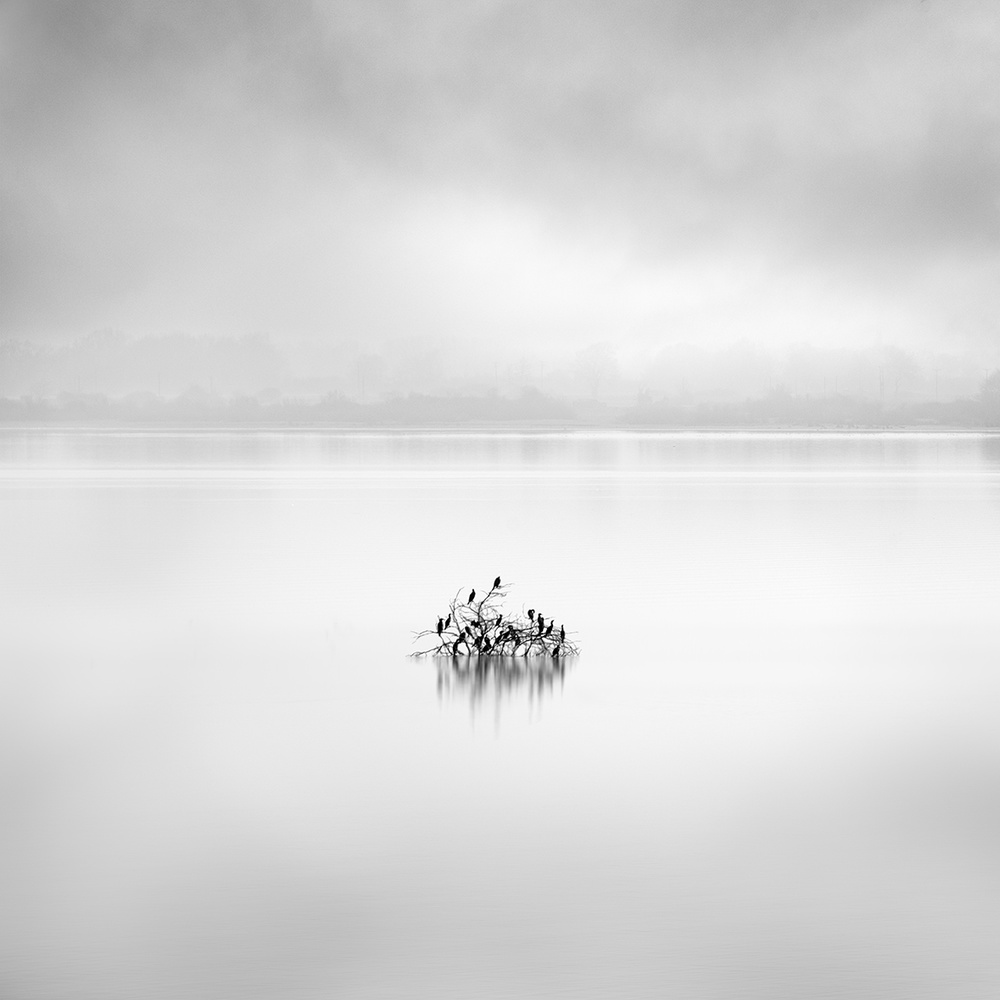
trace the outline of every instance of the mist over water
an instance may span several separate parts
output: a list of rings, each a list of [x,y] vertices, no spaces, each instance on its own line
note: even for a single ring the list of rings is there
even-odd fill
[[[1000,521],[1000,438],[981,434],[401,434],[4,431],[0,437],[0,738],[2,742],[0,990],[5,997],[443,996],[993,998],[1000,988],[998,633]],[[413,631],[431,626],[458,589],[487,587],[497,572],[511,585],[510,602],[537,608],[576,633],[583,652],[558,675],[488,678],[408,656]]]
[[[510,0],[2,0],[0,26],[0,992],[2,1000],[681,998],[685,1000],[993,1000],[1000,995],[1000,631],[1000,435],[1000,391],[1000,129],[1000,20],[992,0],[868,0],[862,3]],[[534,609],[580,644],[581,656],[550,661],[410,658],[414,635],[500,574],[514,615]],[[836,433],[706,433],[707,428],[832,428]]]

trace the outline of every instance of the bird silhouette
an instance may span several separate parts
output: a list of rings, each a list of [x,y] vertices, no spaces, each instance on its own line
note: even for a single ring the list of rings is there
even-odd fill
[[[535,609],[529,609],[527,613],[528,615],[529,620],[534,620],[535,613]]]
[[[471,604],[475,598],[476,594],[474,587],[470,592],[467,603]]]
[[[565,627],[561,625],[560,632],[560,639],[563,643],[565,640]]]
[[[441,636],[444,626],[443,619],[439,617],[437,624],[437,634]]]
[[[545,634],[547,636],[551,634],[553,629],[553,624],[554,623],[550,622],[547,627]]]
[[[539,614],[537,618],[538,622],[540,628],[543,628],[545,624],[545,620],[543,615]]]
[[[449,628],[451,621],[451,615],[449,614],[445,620],[444,625],[445,629]]]
[[[494,590],[499,588],[501,583],[501,577],[498,575],[495,579],[493,585]]]

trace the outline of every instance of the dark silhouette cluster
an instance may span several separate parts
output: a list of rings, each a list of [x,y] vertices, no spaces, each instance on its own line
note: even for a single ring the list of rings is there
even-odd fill
[[[478,599],[474,587],[465,601],[461,600],[461,591],[453,598],[445,615],[438,618],[435,628],[416,633],[415,642],[429,644],[414,655],[484,657],[547,656],[556,659],[578,653],[578,647],[562,625],[532,608],[525,614],[507,614],[503,608],[503,600],[508,589],[497,575],[488,593]]]

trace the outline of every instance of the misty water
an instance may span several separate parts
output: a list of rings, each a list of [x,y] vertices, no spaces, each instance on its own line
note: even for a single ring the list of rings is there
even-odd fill
[[[5,431],[0,436],[0,993],[6,998],[593,997],[763,998],[995,998],[1000,983],[1000,437],[974,434],[402,434]],[[487,589],[497,573],[511,584],[510,606],[533,606],[576,633],[583,653],[562,671],[529,674],[502,683],[408,656],[414,631],[432,625],[459,589]]]

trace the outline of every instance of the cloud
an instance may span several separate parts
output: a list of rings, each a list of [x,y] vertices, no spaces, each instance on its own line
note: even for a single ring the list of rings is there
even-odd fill
[[[867,337],[872,330],[982,332],[998,300],[995,270],[1000,254],[1000,50],[999,18],[987,0],[753,4],[486,0],[454,2],[125,3],[40,1],[2,7],[3,245],[0,332],[36,335],[107,325],[239,332],[260,328],[312,336],[387,336],[403,326],[464,337],[527,329],[536,337],[573,338],[582,327],[647,336],[792,336],[813,328],[828,337]]]

